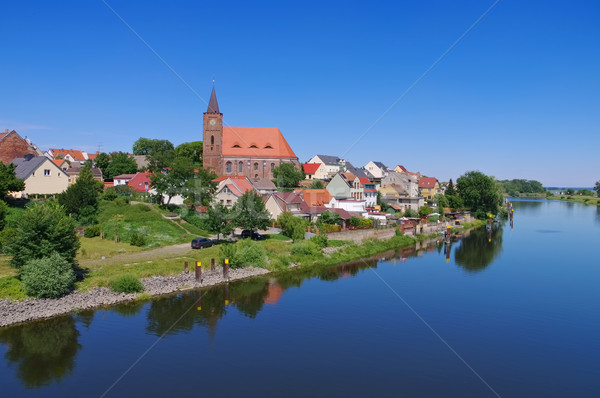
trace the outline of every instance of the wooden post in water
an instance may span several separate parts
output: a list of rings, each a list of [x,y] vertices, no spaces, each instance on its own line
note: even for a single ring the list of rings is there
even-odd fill
[[[196,281],[198,281],[202,282],[202,273],[201,262],[199,261],[196,262],[195,273],[195,277]]]
[[[188,263],[186,260],[184,263],[184,270],[185,274],[188,274],[189,272]]]
[[[224,259],[223,270],[223,277],[228,280],[229,280],[229,259],[225,258],[227,259]]]
[[[211,260],[211,271],[214,271],[215,269],[215,260],[213,257]]]

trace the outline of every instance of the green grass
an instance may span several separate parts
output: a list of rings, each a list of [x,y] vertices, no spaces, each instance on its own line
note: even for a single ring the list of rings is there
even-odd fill
[[[23,285],[21,281],[15,277],[10,276],[0,278],[0,298],[8,298],[12,300],[21,300],[27,297],[24,291]]]
[[[0,255],[0,279],[1,277],[12,276],[17,276],[18,274],[17,270],[9,265],[9,262],[11,258],[10,256]]]
[[[548,200],[566,200],[574,202],[581,203],[588,205],[596,205],[596,206],[600,205],[600,198],[593,196],[568,195],[552,195],[547,197]]]
[[[143,235],[146,241],[145,247],[157,247],[187,242],[194,234],[189,234],[173,222],[164,218],[145,204],[141,204],[129,205],[116,202],[102,201],[100,207],[100,211],[98,216],[98,220],[105,237],[108,240],[114,240],[115,233],[117,233],[121,242],[129,242],[132,234],[136,231],[139,235]]]
[[[81,246],[77,254],[76,260],[102,259],[102,256],[111,257],[119,254],[139,252],[143,250],[143,248],[135,246],[122,242],[116,243],[112,240],[102,239],[99,237],[89,238],[81,237],[80,242]]]

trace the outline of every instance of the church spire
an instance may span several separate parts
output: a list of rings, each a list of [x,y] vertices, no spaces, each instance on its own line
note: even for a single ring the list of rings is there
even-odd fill
[[[211,96],[209,101],[208,108],[206,113],[220,113],[216,96],[214,85],[213,86]]]

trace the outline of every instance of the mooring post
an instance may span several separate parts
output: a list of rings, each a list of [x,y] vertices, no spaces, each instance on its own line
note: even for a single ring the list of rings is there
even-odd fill
[[[215,269],[215,260],[213,257],[211,260],[211,271],[214,271]]]
[[[223,272],[223,277],[227,279],[229,279],[229,259],[225,258],[227,259],[224,259]]]
[[[189,272],[188,263],[186,260],[184,263],[184,270],[185,274],[188,274]]]
[[[198,261],[196,263],[195,273],[195,277],[196,281],[201,281],[202,283],[202,272],[201,263],[202,262]]]

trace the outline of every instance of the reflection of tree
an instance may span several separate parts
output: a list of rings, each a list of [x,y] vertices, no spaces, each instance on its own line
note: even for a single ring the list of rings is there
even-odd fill
[[[597,206],[596,211],[596,217],[595,219],[596,223],[600,224],[600,206]]]
[[[0,341],[8,346],[8,350],[5,356],[9,362],[18,365],[17,375],[26,388],[36,388],[49,384],[53,381],[59,381],[66,376],[72,373],[76,355],[81,347],[78,342],[79,333],[75,326],[75,321],[73,317],[67,316],[4,329],[0,329]]]
[[[125,317],[132,317],[138,314],[141,310],[145,304],[145,302],[139,301],[134,301],[132,302],[128,302],[116,305],[111,308],[111,311],[115,312]]]
[[[489,241],[490,237],[486,228],[473,229],[470,234],[462,239],[461,244],[455,252],[455,262],[470,272],[475,272],[480,271],[487,267],[496,257],[501,252],[502,246],[502,228],[496,226],[492,226],[491,237],[491,242]]]

